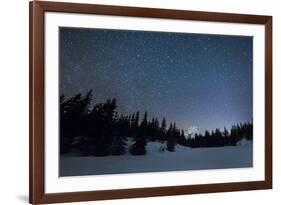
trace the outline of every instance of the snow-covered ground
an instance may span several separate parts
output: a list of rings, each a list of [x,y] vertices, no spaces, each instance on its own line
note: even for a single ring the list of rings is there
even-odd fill
[[[240,142],[240,146],[231,147],[209,148],[191,148],[178,145],[177,144],[175,153],[166,151],[162,152],[165,145],[155,142],[149,142],[146,147],[147,151],[146,155],[140,156],[134,156],[129,153],[121,156],[90,157],[68,156],[62,156],[60,159],[60,176],[94,175],[107,174],[130,173],[150,172],[171,171],[196,170],[205,169],[239,168],[252,167],[253,160],[252,147],[252,143],[245,140]]]

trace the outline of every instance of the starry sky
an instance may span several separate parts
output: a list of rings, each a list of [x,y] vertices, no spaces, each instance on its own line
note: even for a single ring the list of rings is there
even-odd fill
[[[164,118],[169,122],[174,120],[179,128],[186,129],[192,126],[197,126],[201,130],[228,127],[236,123],[252,120],[253,82],[253,38],[249,36],[233,36],[198,34],[163,32],[131,31],[123,30],[71,28],[61,27],[59,32],[59,60],[60,94],[70,97],[79,92],[84,93],[93,88],[93,104],[99,103],[111,98],[117,98],[117,111],[122,114],[131,114],[139,110],[142,114],[147,110],[149,118],[153,117]]]

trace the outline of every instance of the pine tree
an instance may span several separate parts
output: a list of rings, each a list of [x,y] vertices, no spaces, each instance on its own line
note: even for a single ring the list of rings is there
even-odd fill
[[[134,126],[135,118],[135,114],[132,114],[132,116],[129,123],[129,137],[133,137],[134,135]]]
[[[132,146],[130,152],[134,155],[145,155],[146,153],[146,148],[147,140],[146,142],[147,134],[147,124],[148,126],[147,117],[147,112],[145,112],[144,117],[142,121],[140,126],[139,131],[136,136],[135,138],[135,142]]]
[[[157,118],[155,117],[153,117],[151,122],[148,122],[147,132],[147,136],[151,138],[149,139],[152,141],[160,140],[160,135],[161,137],[160,133],[159,122]]]
[[[238,130],[237,126],[233,125],[235,126],[232,126],[230,136],[230,145],[232,146],[236,146],[238,139],[237,128]]]
[[[113,135],[112,148],[111,148],[113,156],[114,155],[121,155],[125,153],[126,152],[127,138],[129,134],[130,125],[129,118],[122,115],[115,121],[114,126]]]
[[[161,135],[160,131],[159,122],[158,118],[155,118],[154,127],[153,125],[154,128],[153,132],[155,139],[155,140],[160,141]]]
[[[112,153],[112,149],[111,151],[113,140],[113,132],[117,114],[115,110],[116,110],[116,99],[111,99],[113,100],[108,100],[104,103],[96,104],[91,112],[88,116],[87,124],[86,129],[87,133],[84,139],[83,146],[81,146],[82,151],[83,155],[106,156]]]
[[[175,136],[175,128],[171,122],[168,130],[167,133],[167,138],[166,149],[171,152],[174,152],[175,150],[176,139]]]
[[[160,139],[161,143],[165,143],[164,142],[166,139],[166,130],[167,132],[166,127],[166,120],[167,119],[163,118],[161,123],[160,134]]]
[[[247,122],[245,126],[246,126],[245,132],[246,138],[247,140],[251,140],[252,142],[253,138],[253,125],[252,120],[250,121],[248,123]]]
[[[126,152],[127,138],[123,136],[120,135],[113,138],[112,149],[111,147],[112,151],[112,155],[122,155]]]
[[[224,127],[224,130],[222,134],[224,139],[224,146],[229,146],[230,144],[230,138],[228,130]]]
[[[179,129],[178,130],[175,122],[173,124],[173,133],[176,140],[175,144],[177,144],[178,143],[180,139],[181,133]]]
[[[89,108],[92,98],[92,89],[84,96],[79,93],[69,99],[65,99],[64,94],[60,98],[60,152],[61,154],[69,152],[73,148],[81,144],[81,139],[84,134],[84,125],[85,119],[89,112]]]
[[[210,132],[207,130],[206,130],[204,135],[205,143],[205,147],[211,147],[212,145],[212,138]]]
[[[138,110],[135,116],[134,121],[132,125],[133,131],[133,136],[135,139],[138,135],[139,129],[139,112]]]
[[[187,140],[184,133],[184,130],[181,130],[180,134],[180,138],[179,138],[178,142],[180,145],[187,146]]]
[[[215,146],[218,147],[224,146],[224,141],[223,136],[220,130],[221,129],[216,128],[218,129],[215,129]]]

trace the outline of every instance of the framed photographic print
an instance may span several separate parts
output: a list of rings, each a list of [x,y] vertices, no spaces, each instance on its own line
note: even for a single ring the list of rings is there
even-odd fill
[[[159,9],[34,1],[30,3],[30,203],[36,204],[141,197],[263,189],[272,188],[272,16],[266,16]]]

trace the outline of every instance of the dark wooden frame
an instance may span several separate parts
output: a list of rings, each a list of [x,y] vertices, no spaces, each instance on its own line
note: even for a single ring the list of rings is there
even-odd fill
[[[29,158],[30,162],[29,169],[29,197],[30,203],[34,204],[66,202],[112,199],[159,196],[219,192],[262,189],[268,189],[272,188],[272,17],[270,16],[231,14],[206,12],[161,9],[143,8],[111,6],[85,4],[47,2],[34,1],[30,3],[29,7],[30,11],[30,33],[29,37],[30,47],[30,106],[30,129]],[[98,14],[120,16],[149,17],[153,18],[174,19],[237,23],[258,24],[265,26],[265,147],[265,181],[259,181],[226,183],[161,187],[96,191],[45,194],[44,189],[44,87],[44,13],[48,11],[55,12],[82,13],[89,14]]]

